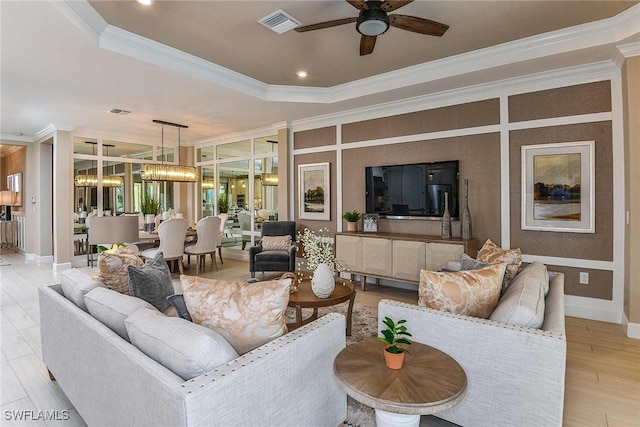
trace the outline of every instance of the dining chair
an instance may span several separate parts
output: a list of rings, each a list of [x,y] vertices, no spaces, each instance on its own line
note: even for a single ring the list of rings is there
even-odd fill
[[[176,219],[164,220],[158,227],[158,235],[160,242],[158,247],[146,249],[140,252],[140,256],[146,259],[153,259],[158,252],[162,252],[163,256],[166,261],[177,260],[180,273],[184,275],[184,269],[182,261],[184,253],[184,244],[188,225],[185,219]]]
[[[88,216],[86,221],[88,245],[87,256],[87,264],[93,267],[93,258],[94,250],[99,245],[110,247],[116,243],[133,243],[139,241],[138,218],[134,217],[120,216]]]
[[[222,236],[220,233],[220,218],[216,216],[208,216],[198,221],[196,225],[197,240],[195,244],[188,245],[184,248],[184,252],[187,256],[196,255],[197,262],[196,275],[199,275],[200,263],[204,269],[207,254],[210,254],[212,262],[217,271],[217,264],[215,258],[216,249],[221,245]]]
[[[250,233],[251,227],[251,217],[249,213],[239,212],[238,215],[238,220],[240,228],[242,235],[242,250],[246,249],[245,248],[247,243],[251,241],[251,237]],[[249,233],[244,234],[248,231]]]
[[[220,241],[218,247],[218,252],[221,263],[223,264],[222,253],[221,248],[222,250],[222,239],[226,233],[226,229],[228,220],[228,213],[221,213],[217,215],[220,219],[221,220],[220,227]]]

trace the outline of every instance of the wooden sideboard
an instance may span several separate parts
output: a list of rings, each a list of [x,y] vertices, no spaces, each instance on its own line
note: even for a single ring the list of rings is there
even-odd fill
[[[444,239],[438,236],[430,236],[406,234],[351,232],[336,233],[336,259],[343,261],[348,265],[350,273],[360,275],[361,279],[361,289],[365,290],[367,276],[419,284],[420,270],[436,270],[447,267],[448,260],[459,260],[463,252],[475,257],[477,253],[477,243],[476,239],[463,240],[458,238]]]

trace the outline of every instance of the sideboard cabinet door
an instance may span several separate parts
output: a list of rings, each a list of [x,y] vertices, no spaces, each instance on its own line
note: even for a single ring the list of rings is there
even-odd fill
[[[346,263],[350,271],[357,272],[362,272],[362,247],[361,238],[356,236],[338,235],[336,237],[336,259]]]
[[[461,244],[433,243],[426,243],[426,254],[425,265],[427,270],[436,271],[442,268],[446,268],[449,260],[459,261],[464,251],[464,246]]]
[[[362,270],[365,274],[386,277],[392,277],[392,240],[381,238],[362,238]]]
[[[395,278],[417,282],[419,281],[420,270],[425,269],[426,253],[426,246],[425,242],[411,241],[393,240],[393,277]]]

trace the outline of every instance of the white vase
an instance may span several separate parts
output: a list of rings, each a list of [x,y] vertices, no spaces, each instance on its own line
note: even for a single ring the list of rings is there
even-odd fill
[[[328,298],[332,293],[335,287],[335,284],[333,272],[329,266],[324,263],[320,263],[317,267],[314,273],[311,283],[312,290],[317,297],[322,298]]]

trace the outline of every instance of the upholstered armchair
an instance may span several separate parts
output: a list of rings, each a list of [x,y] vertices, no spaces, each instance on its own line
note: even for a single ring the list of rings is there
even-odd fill
[[[262,237],[260,244],[249,248],[249,260],[251,277],[255,277],[255,271],[274,271],[291,272],[295,271],[296,263],[296,252],[297,248],[295,244],[296,238],[296,223],[293,221],[267,221],[262,224],[262,229],[261,233]],[[283,236],[289,236],[291,240],[286,248],[282,245],[278,243],[274,243],[275,239],[270,239],[267,237],[280,237]]]

